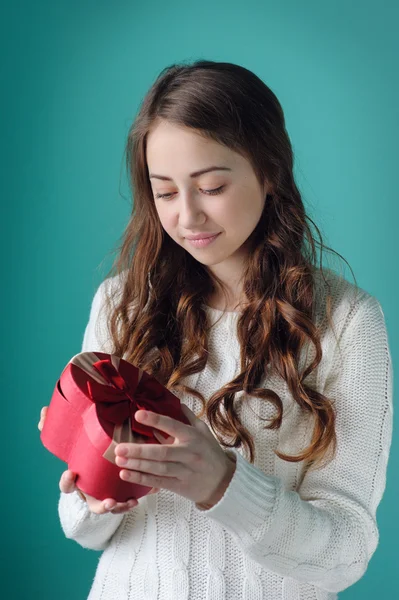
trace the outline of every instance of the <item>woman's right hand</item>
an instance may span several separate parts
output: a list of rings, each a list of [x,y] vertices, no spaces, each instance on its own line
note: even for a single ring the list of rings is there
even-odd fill
[[[138,499],[132,498],[125,502],[118,502],[112,498],[108,498],[103,500],[99,500],[85,493],[84,495],[90,511],[96,514],[103,514],[109,512],[116,514],[128,512],[138,504]],[[75,484],[76,474],[68,469],[62,473],[59,483],[60,490],[64,493],[72,493],[76,490],[82,498],[83,493]],[[39,430],[41,431],[43,427],[47,413],[48,407],[46,406],[41,409],[40,418],[38,425]],[[161,488],[152,488],[148,494],[157,493]]]

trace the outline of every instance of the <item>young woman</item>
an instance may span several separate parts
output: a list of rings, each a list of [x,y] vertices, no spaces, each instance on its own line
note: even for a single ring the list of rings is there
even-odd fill
[[[192,426],[139,410],[135,416],[165,433],[161,444],[120,444],[115,450],[123,479],[154,487],[151,494],[128,503],[97,500],[79,493],[70,470],[63,473],[60,483],[59,517],[66,536],[84,547],[102,551],[89,600],[239,600],[331,600],[362,577],[380,539],[375,514],[384,492],[392,429],[392,366],[384,316],[378,299],[329,269],[316,265],[315,243],[293,174],[293,154],[280,103],[272,91],[252,72],[236,64],[201,61],[165,68],[147,94],[127,139],[127,161],[135,204],[112,272],[96,290],[81,350],[113,352],[149,372],[179,397]]]

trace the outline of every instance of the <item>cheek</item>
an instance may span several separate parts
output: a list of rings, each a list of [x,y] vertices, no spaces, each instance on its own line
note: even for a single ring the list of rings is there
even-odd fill
[[[168,212],[162,213],[162,211],[158,211],[158,216],[161,224],[166,233],[175,241],[180,244],[182,244],[182,240],[178,238],[177,228],[176,223],[176,219]]]
[[[172,225],[172,220],[170,214],[168,211],[164,211],[161,209],[157,208],[157,212],[159,220],[163,228],[168,232],[170,232]]]
[[[245,197],[242,196],[233,203],[228,211],[226,211],[224,219],[220,221],[232,237],[241,238],[245,239],[251,233],[258,222],[262,212],[262,206],[258,199],[252,196],[252,200],[245,200]]]
[[[229,204],[220,216],[224,223],[225,222],[227,227],[229,227],[233,229],[237,228],[241,228],[250,222],[252,217],[253,209],[250,202],[246,202],[241,196],[240,198],[236,198],[231,202]]]
[[[173,224],[171,219],[170,218],[167,218],[163,219],[163,226],[166,231],[174,238],[176,238],[177,232],[176,233],[176,228]]]

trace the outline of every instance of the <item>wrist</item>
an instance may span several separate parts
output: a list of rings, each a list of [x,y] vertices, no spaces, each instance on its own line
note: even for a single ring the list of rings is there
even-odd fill
[[[234,453],[230,451],[225,451],[227,459],[226,464],[226,471],[224,476],[218,487],[212,495],[212,497],[205,502],[197,503],[196,504],[197,507],[204,510],[208,510],[218,503],[222,498],[232,479],[235,472],[236,466],[236,457]]]
[[[81,499],[85,502],[87,502],[87,498],[86,497],[80,489],[76,488],[76,490]]]

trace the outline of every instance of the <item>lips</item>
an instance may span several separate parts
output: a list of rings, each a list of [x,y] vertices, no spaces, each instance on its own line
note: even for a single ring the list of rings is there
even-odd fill
[[[192,240],[206,239],[217,235],[221,232],[215,232],[217,233],[213,233],[205,234],[207,233],[201,234],[199,234],[195,236],[186,236],[187,239]]]
[[[206,238],[194,239],[187,239],[187,243],[188,242],[194,247],[198,249],[201,249],[210,246],[221,234],[221,232]]]

